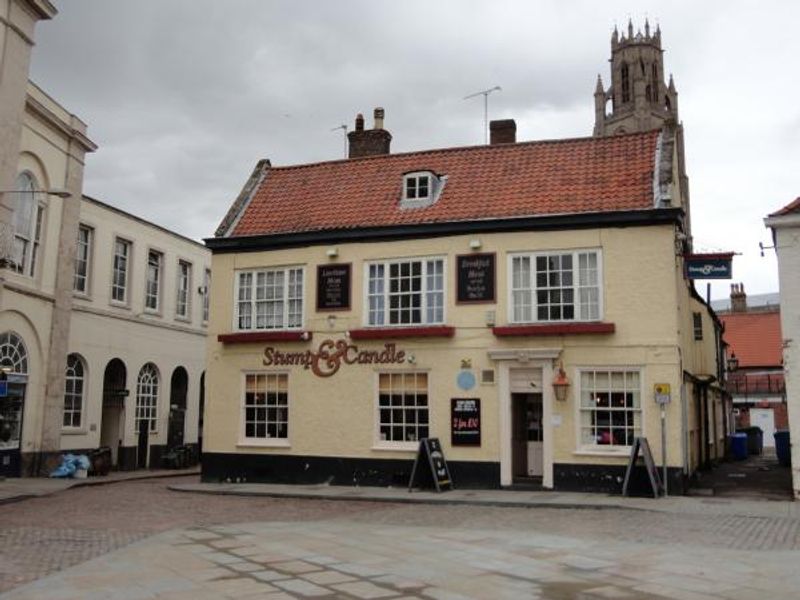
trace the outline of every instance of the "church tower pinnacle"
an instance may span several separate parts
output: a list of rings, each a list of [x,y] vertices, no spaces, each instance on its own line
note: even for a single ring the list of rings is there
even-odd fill
[[[611,86],[604,90],[599,74],[595,91],[595,136],[605,136],[660,128],[668,122],[678,123],[677,94],[671,75],[669,86],[664,83],[663,52],[661,45],[661,33],[659,25],[652,34],[649,21],[645,21],[644,34],[639,30],[634,34],[633,24],[629,19],[627,27],[627,35],[618,31],[615,27],[611,37]]]

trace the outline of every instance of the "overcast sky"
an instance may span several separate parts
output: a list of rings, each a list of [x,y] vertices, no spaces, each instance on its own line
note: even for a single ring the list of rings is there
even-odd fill
[[[89,135],[100,147],[87,161],[84,192],[196,239],[210,236],[260,157],[282,165],[337,159],[343,156],[342,131],[331,129],[345,123],[352,129],[355,114],[363,111],[371,128],[373,107],[384,106],[394,152],[483,143],[483,99],[462,100],[467,94],[499,85],[503,90],[490,95],[490,118],[515,118],[520,141],[592,135],[596,74],[609,83],[610,36],[615,24],[642,26],[646,17],[661,26],[665,71],[674,75],[685,136],[696,251],[735,250],[734,280],[744,282],[748,294],[778,291],[774,252],[760,256],[758,243],[773,244],[762,218],[800,196],[800,79],[795,63],[800,53],[800,4],[786,1],[633,2],[599,1],[433,1],[101,0],[55,0],[60,14],[38,27],[30,77],[89,125]],[[712,297],[727,297],[730,282],[715,282]]]

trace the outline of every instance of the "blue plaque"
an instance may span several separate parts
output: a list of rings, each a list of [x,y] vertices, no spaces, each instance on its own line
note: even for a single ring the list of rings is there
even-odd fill
[[[466,391],[471,389],[475,387],[476,381],[475,375],[471,371],[467,370],[462,370],[457,377],[457,384],[459,388]]]

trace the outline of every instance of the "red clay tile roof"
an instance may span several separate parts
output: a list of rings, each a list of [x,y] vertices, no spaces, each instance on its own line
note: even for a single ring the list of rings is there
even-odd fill
[[[782,365],[782,337],[780,321],[780,313],[776,311],[764,312],[754,312],[756,311],[718,315],[725,325],[724,339],[730,346],[738,359],[740,368],[778,366]]]
[[[556,214],[653,209],[653,178],[659,130],[601,138],[586,138],[447,149],[387,155],[295,166],[270,168],[230,235],[243,236],[427,223],[463,221]],[[423,169],[448,177],[437,203],[425,208],[400,209],[403,174]]]
[[[789,204],[779,210],[775,212],[770,214],[769,216],[779,216],[788,214],[796,212],[800,212],[800,196],[793,201]]]

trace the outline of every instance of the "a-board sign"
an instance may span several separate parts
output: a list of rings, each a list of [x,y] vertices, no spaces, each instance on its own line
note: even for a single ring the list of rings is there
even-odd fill
[[[479,254],[460,255],[456,257],[456,271],[457,303],[468,303],[495,302],[495,253],[481,253]]]
[[[636,465],[640,451],[654,498],[658,498],[664,489],[658,470],[654,462],[648,441],[645,437],[636,437],[631,449],[631,453],[624,480],[622,492],[623,496],[629,495],[629,487],[632,473]]]
[[[447,463],[438,438],[424,438],[420,440],[417,456],[414,462],[409,482],[409,491],[420,481],[419,487],[432,486],[439,492],[452,489],[452,483]]]
[[[350,309],[351,301],[351,264],[328,264],[317,266],[317,310],[345,310]]]
[[[451,446],[481,446],[481,425],[480,402],[480,398],[451,398]]]

